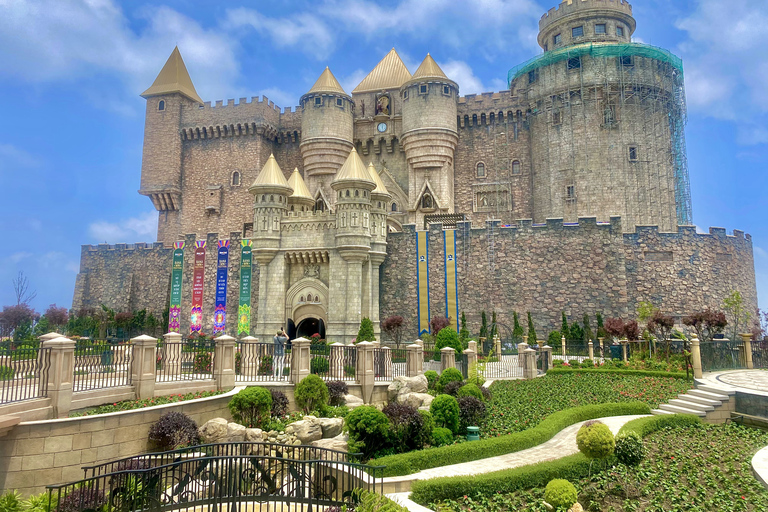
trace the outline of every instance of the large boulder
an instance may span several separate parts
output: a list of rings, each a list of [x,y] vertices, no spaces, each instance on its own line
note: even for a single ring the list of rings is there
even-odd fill
[[[364,400],[354,395],[348,394],[344,396],[345,404],[349,409],[353,409],[364,404]]]
[[[263,433],[261,429],[255,428],[245,428],[245,435],[244,440],[247,442],[253,442],[258,443],[263,442]]]
[[[343,426],[344,422],[343,418],[320,418],[316,420],[320,425],[322,430],[322,435],[323,439],[333,438],[337,436],[342,433]]]
[[[344,452],[348,452],[348,435],[342,434],[332,438],[324,439],[319,440],[312,442],[312,446],[326,449]]]
[[[322,439],[323,437],[322,427],[315,417],[311,416],[306,416],[303,420],[290,424],[286,429],[286,434],[293,434],[299,440],[301,444],[309,444],[314,441]]]
[[[428,388],[428,383],[426,378],[423,374],[414,377],[396,376],[388,388],[388,398],[390,402],[396,401],[398,395],[413,393],[426,393]]]
[[[428,408],[431,404],[434,397],[427,393],[409,393],[398,395],[396,399],[397,403],[404,404],[412,406],[416,408],[426,407]]]
[[[214,418],[205,423],[203,426],[198,429],[202,444],[226,442],[228,438],[228,421],[223,418]]]
[[[237,423],[231,422],[227,426],[227,438],[228,442],[241,442],[245,441],[246,427]]]

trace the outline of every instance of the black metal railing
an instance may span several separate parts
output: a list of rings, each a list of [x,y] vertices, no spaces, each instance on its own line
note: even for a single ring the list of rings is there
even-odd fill
[[[374,381],[391,381],[393,378],[393,367],[391,349],[379,348],[374,348]]]
[[[166,382],[188,380],[204,380],[213,378],[215,341],[184,340],[180,342],[169,342],[161,341],[158,345],[156,365],[156,381],[161,382]]]
[[[392,378],[400,376],[408,376],[408,359],[409,357],[408,350],[403,348],[399,349],[395,348],[390,350],[392,370],[391,372]]]
[[[565,346],[566,350],[564,356],[567,357],[589,357],[588,343],[581,339],[566,339],[566,343]]]
[[[31,346],[21,346],[13,348],[1,348],[0,353],[0,403],[8,403],[41,398],[47,396],[51,348],[38,348]]]
[[[73,388],[74,392],[131,385],[132,380],[131,373],[132,344],[128,343],[115,344],[106,342],[84,342],[78,341],[75,346],[74,359],[74,375]]]
[[[290,380],[291,356],[291,351],[283,347],[282,351],[276,350],[274,343],[257,343],[237,342],[237,347],[235,363],[236,377],[236,382],[271,381],[286,381]]]
[[[353,507],[356,489],[383,492],[382,478],[383,468],[342,461],[304,460],[252,454],[210,456],[200,453],[157,466],[150,466],[148,462],[137,459],[124,461],[117,471],[99,474],[68,484],[48,486],[50,512],[118,512],[185,509],[199,511],[239,510],[242,505],[249,511],[271,512],[278,508],[295,511],[306,506],[308,511],[320,510],[324,507]]]
[[[336,345],[312,344],[310,347],[310,372],[319,376],[325,380],[331,381],[342,380],[355,380],[356,376],[357,352],[357,348],[353,345]]]
[[[768,368],[768,340],[762,340],[758,341],[751,341],[753,366],[755,368],[760,368],[764,369]]]

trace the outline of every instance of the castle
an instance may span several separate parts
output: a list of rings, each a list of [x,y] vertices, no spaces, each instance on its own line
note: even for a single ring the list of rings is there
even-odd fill
[[[501,323],[508,322],[512,310],[531,310],[543,326],[555,325],[562,309],[575,316],[600,310],[607,316],[632,315],[637,301],[648,300],[679,316],[706,306],[718,307],[730,290],[740,290],[750,308],[757,305],[751,238],[736,230],[731,237],[718,227],[703,236],[693,229],[684,132],[686,112],[682,61],[666,50],[630,41],[636,26],[631,5],[623,0],[566,0],[540,18],[538,41],[544,53],[508,72],[509,91],[464,96],[429,54],[412,75],[393,48],[349,94],[327,67],[295,109],[281,109],[265,98],[211,103],[200,99],[177,48],[152,85],[142,95],[147,101],[140,193],[150,198],[158,213],[158,244],[84,247],[73,308],[106,304],[121,310],[148,309],[157,314],[170,308],[175,329],[240,331],[267,337],[286,324],[293,335],[319,332],[335,341],[349,341],[356,333],[361,317],[371,317],[378,335],[380,318],[393,313],[406,317],[415,334],[427,330],[429,318],[440,313],[457,321],[460,309],[472,319],[481,310],[499,310]],[[243,319],[243,327],[225,317]]]

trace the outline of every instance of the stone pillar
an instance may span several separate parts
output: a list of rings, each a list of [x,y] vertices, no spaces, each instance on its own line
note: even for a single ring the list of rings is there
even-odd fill
[[[482,377],[477,374],[478,370],[477,365],[477,353],[470,348],[463,350],[463,354],[467,355],[467,374],[470,379],[474,371],[476,377]]]
[[[419,350],[421,347],[417,344],[414,344],[406,346],[407,364],[407,377],[413,377],[419,375]]]
[[[162,352],[164,374],[168,377],[181,375],[182,349],[182,337],[180,333],[170,332],[163,335],[164,341]]]
[[[74,357],[75,341],[61,336],[42,343],[42,348],[51,348],[48,380],[47,395],[51,400],[54,417],[58,418],[67,417],[71,407],[74,375]]]
[[[701,354],[700,345],[700,341],[695,333],[694,335],[693,333],[691,341],[691,354],[693,370],[694,378],[702,378],[703,373],[702,368]]]
[[[627,356],[628,349],[627,351],[628,340],[621,340],[622,351],[623,355],[623,360],[626,364],[628,361],[628,354]]]
[[[234,388],[236,379],[235,366],[236,339],[226,334],[215,338],[213,370],[213,375],[216,382],[217,390],[222,391],[227,391]]]
[[[561,339],[561,344],[563,360],[565,361],[567,360],[566,355],[566,340],[565,336],[562,336]]]
[[[258,362],[261,355],[259,352],[258,338],[247,336],[240,339],[240,375],[246,379],[250,379],[256,376],[258,372]]]
[[[476,356],[479,353],[477,347],[477,342],[473,340],[469,340],[471,341],[468,341],[468,349],[469,349],[475,352]]]
[[[545,361],[547,362],[547,369],[552,368],[553,366],[553,348],[550,346],[545,344],[541,349],[541,357],[546,357]]]
[[[357,381],[361,386],[362,396],[364,403],[371,403],[375,382],[374,359],[374,345],[370,342],[361,342],[356,344],[357,354],[357,362],[356,375]]]
[[[57,338],[62,337],[62,335],[56,332],[49,332],[49,333],[39,336],[38,339],[41,343],[42,344],[43,342],[52,340]]]
[[[423,342],[420,340],[416,340],[422,343],[420,344],[417,343],[418,347],[417,352],[417,363],[416,361],[417,373],[419,375],[424,374],[424,370],[423,366],[424,362],[424,357]]]
[[[291,382],[297,384],[310,373],[310,340],[301,337],[293,340],[292,342],[291,365]]]
[[[383,347],[380,352],[382,358],[381,363],[380,375],[384,378],[388,380],[392,380],[393,370],[393,366],[391,352],[391,348],[387,347]]]
[[[156,379],[157,347],[157,339],[146,335],[142,335],[131,340],[132,353],[131,362],[132,383],[134,387],[137,399],[142,399],[153,398]]]
[[[526,348],[523,353],[524,361],[524,369],[523,374],[525,379],[534,379],[537,375],[536,363],[535,359],[536,355],[536,351],[530,348]]]
[[[525,343],[519,343],[517,348],[518,350],[518,363],[520,367],[524,368],[525,366],[525,360],[524,356],[525,350],[526,350],[530,347]]]
[[[751,344],[752,333],[741,333],[740,336],[742,339],[744,345],[745,359],[746,369],[754,369],[753,360],[753,356]]]
[[[455,350],[451,347],[446,347],[441,350],[441,372],[444,372],[448,368],[455,368]]]
[[[485,343],[487,339],[486,337],[479,337],[479,341],[480,345],[482,351],[485,352]]]
[[[345,344],[337,342],[330,345],[329,358],[329,373],[333,379],[343,380],[344,376],[344,350]]]
[[[528,343],[528,337],[527,335],[523,335],[523,342],[527,347]]]
[[[599,340],[600,356],[603,358],[605,357],[604,350],[604,339],[605,338],[601,337],[597,339]]]
[[[501,359],[502,351],[500,338],[496,335],[494,338],[494,353],[496,357],[500,360]]]
[[[594,361],[594,354],[593,341],[590,339],[588,342],[588,349],[589,359],[593,361]]]

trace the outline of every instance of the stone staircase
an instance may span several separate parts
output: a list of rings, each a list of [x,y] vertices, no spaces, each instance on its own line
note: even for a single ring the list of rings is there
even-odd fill
[[[723,423],[731,417],[731,413],[735,411],[735,391],[724,387],[722,388],[695,379],[694,382],[695,388],[671,400],[666,404],[662,404],[659,408],[652,411],[653,415],[674,414],[691,414],[701,417],[703,421],[714,424]]]

